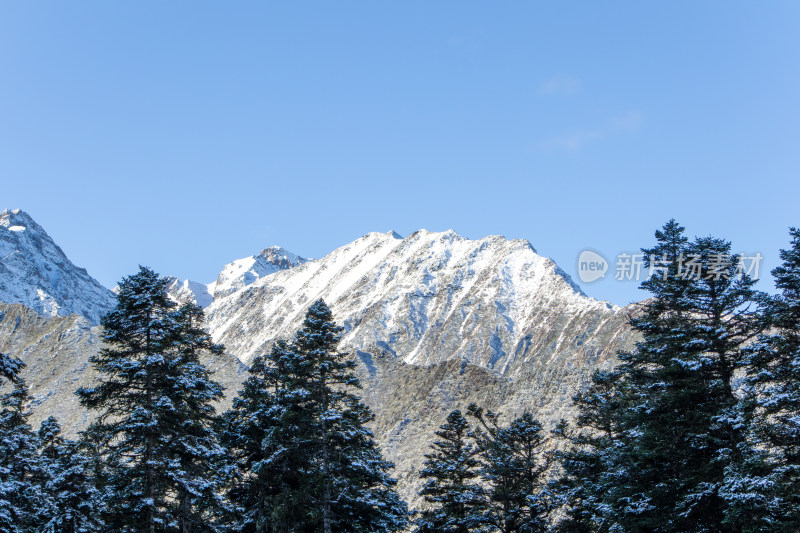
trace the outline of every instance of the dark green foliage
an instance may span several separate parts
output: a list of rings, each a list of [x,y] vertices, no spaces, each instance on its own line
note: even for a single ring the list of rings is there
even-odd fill
[[[485,530],[485,514],[488,509],[486,502],[486,494],[480,483],[480,474],[481,462],[479,456],[480,450],[471,441],[469,424],[458,409],[449,414],[446,421],[435,434],[439,439],[432,444],[430,453],[425,455],[424,467],[420,472],[420,477],[426,481],[420,493],[431,507],[422,511],[416,522],[416,531],[420,533],[465,533]]]
[[[8,380],[14,381],[19,372],[25,365],[19,359],[0,353],[0,383],[2,383],[2,379],[4,378]]]
[[[525,413],[506,426],[502,425],[497,414],[490,411],[485,412],[474,404],[469,407],[469,414],[479,422],[479,428],[473,434],[480,456],[480,476],[485,488],[486,509],[483,520],[489,530],[504,533],[520,532],[533,533],[546,531],[548,514],[551,506],[545,475],[549,468],[549,459],[543,450],[544,438],[541,425],[530,413]]]
[[[250,377],[234,402],[234,407],[225,417],[225,439],[240,475],[229,492],[230,499],[238,508],[238,519],[233,526],[237,531],[311,532],[322,531],[396,531],[405,527],[407,508],[394,490],[395,481],[387,475],[392,465],[383,460],[371,433],[365,426],[374,416],[352,391],[360,386],[354,374],[355,363],[347,355],[336,351],[341,328],[334,324],[330,310],[321,300],[311,306],[293,343],[278,342],[268,356],[256,358],[250,370]]]
[[[593,374],[590,387],[576,395],[573,399],[578,409],[575,425],[583,430],[577,431],[562,420],[553,431],[554,435],[566,441],[569,445],[555,452],[556,458],[561,467],[561,477],[553,481],[552,490],[563,505],[563,515],[556,530],[565,532],[578,533],[597,531],[608,531],[608,511],[614,489],[620,482],[611,470],[614,466],[615,443],[622,437],[622,396],[620,374],[616,372],[597,371]],[[617,475],[625,471],[617,470]]]
[[[745,461],[737,467],[729,469],[727,496],[731,502],[733,519],[747,523],[749,531],[776,531],[792,532],[800,530],[800,229],[790,228],[791,248],[780,251],[781,265],[772,271],[779,294],[761,299],[764,325],[769,330],[750,349],[747,383],[751,393],[742,403],[742,424],[749,428],[748,436],[752,444],[746,447]]]
[[[202,310],[189,304],[178,309],[166,294],[167,281],[148,268],[141,267],[138,273],[121,281],[116,307],[102,320],[105,347],[91,360],[103,380],[98,386],[77,391],[84,405],[99,412],[98,418],[87,433],[102,458],[102,472],[97,473],[103,489],[107,527],[119,532],[160,531],[212,531],[214,516],[222,505],[215,466],[224,455],[214,432],[215,415],[212,402],[222,397],[221,388],[197,359],[201,350],[219,354],[221,350],[201,328]]]
[[[0,397],[0,531],[9,532],[30,532],[37,531],[47,522],[52,503],[42,486],[48,474],[37,453],[38,440],[28,423],[28,414],[26,406],[28,400],[27,389],[24,380],[16,379],[13,389]]]
[[[237,509],[233,527],[240,532],[303,531],[302,523],[319,521],[319,513],[308,489],[308,469],[316,460],[314,427],[311,423],[318,413],[309,399],[311,384],[309,371],[310,361],[301,356],[283,341],[279,341],[268,356],[256,357],[249,370],[250,376],[234,401],[232,410],[225,414],[223,437],[239,474],[230,489],[228,496]]]
[[[679,225],[672,220],[656,233],[657,245],[645,251],[645,266],[657,272],[641,285],[653,294],[630,324],[644,337],[633,352],[619,354],[622,362],[614,374],[597,374],[588,393],[577,398],[582,412],[579,424],[585,432],[575,435],[561,427],[576,447],[563,457],[570,506],[570,527],[602,531],[645,531],[720,532],[741,530],[742,525],[729,520],[729,504],[724,497],[726,468],[741,461],[745,440],[738,411],[735,372],[745,366],[744,345],[755,336],[760,328],[749,306],[755,297],[752,280],[736,272],[738,257],[730,255],[730,243],[709,236],[688,242]]]
[[[90,460],[79,451],[77,444],[62,437],[60,427],[55,418],[51,417],[41,423],[38,434],[40,447],[40,458],[46,475],[43,486],[52,503],[47,521],[47,530],[62,533],[84,533],[102,530],[103,523],[99,521],[100,494],[94,485]]]

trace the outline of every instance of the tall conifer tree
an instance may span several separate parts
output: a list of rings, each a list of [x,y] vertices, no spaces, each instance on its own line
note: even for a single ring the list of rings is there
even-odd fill
[[[0,396],[0,531],[16,532],[30,532],[42,529],[47,522],[52,506],[52,500],[44,489],[44,482],[47,476],[46,470],[37,452],[39,442],[28,422],[29,413],[27,409],[28,396],[27,387],[24,380],[14,376],[13,389]]]
[[[256,359],[250,371],[251,375],[226,418],[226,440],[244,475],[231,489],[231,498],[240,508],[243,518],[236,525],[241,531],[310,532],[352,531],[357,532],[398,531],[406,525],[407,508],[394,490],[395,480],[388,475],[392,464],[383,459],[371,433],[366,426],[374,416],[353,392],[361,386],[354,373],[355,363],[348,355],[336,350],[341,329],[334,323],[330,309],[320,300],[311,305],[292,344],[279,342],[268,356]]]
[[[40,456],[46,476],[44,482],[44,491],[50,496],[52,503],[44,531],[51,531],[61,533],[88,533],[102,530],[103,525],[100,519],[100,510],[101,504],[99,491],[94,485],[90,460],[79,451],[77,443],[64,438],[61,433],[61,429],[55,418],[50,417],[41,423],[38,433],[40,448]]]
[[[561,468],[561,475],[553,480],[552,489],[562,507],[562,516],[557,525],[556,532],[583,533],[608,531],[611,520],[608,516],[614,488],[622,482],[616,477],[624,473],[614,462],[616,449],[614,445],[621,440],[623,419],[622,384],[620,372],[597,370],[593,375],[588,389],[575,395],[573,399],[578,411],[575,424],[581,430],[577,430],[562,420],[552,432],[568,444],[553,453]]]
[[[749,349],[749,365],[747,379],[750,394],[741,400],[742,424],[748,428],[748,445],[743,447],[745,461],[729,469],[727,492],[731,505],[731,521],[744,521],[750,531],[800,531],[800,228],[790,228],[791,247],[780,252],[781,264],[772,271],[779,294],[762,298],[761,314],[766,331]]]
[[[431,450],[425,457],[424,467],[419,474],[425,482],[420,494],[430,506],[421,512],[416,522],[416,533],[467,533],[487,530],[485,515],[487,509],[486,494],[480,483],[480,451],[475,445],[470,437],[471,429],[468,422],[459,410],[454,410],[448,416],[445,422],[436,433],[438,439],[431,446]]]
[[[98,419],[87,432],[98,446],[106,471],[102,474],[107,527],[119,532],[146,532],[165,531],[185,533],[214,530],[213,517],[219,504],[219,484],[213,467],[223,454],[214,431],[214,409],[210,403],[222,397],[221,387],[211,379],[197,356],[203,350],[218,354],[221,350],[200,327],[203,311],[192,305],[177,309],[167,294],[167,280],[144,266],[137,274],[123,279],[119,288],[116,307],[102,319],[104,348],[90,359],[101,376],[101,383],[94,388],[78,390],[82,404],[99,412]]]
[[[278,341],[268,355],[256,357],[249,368],[250,375],[233,403],[233,408],[223,416],[223,440],[230,451],[236,476],[227,494],[236,510],[231,527],[244,533],[310,531],[319,520],[320,513],[309,489],[310,475],[318,455],[314,430],[317,413],[309,399],[311,389],[309,368],[312,362],[301,356],[284,341]]]
[[[613,436],[593,453],[603,466],[595,483],[581,487],[596,493],[585,495],[586,501],[595,503],[601,530],[707,532],[741,531],[741,525],[727,521],[729,505],[723,494],[726,468],[740,460],[744,436],[738,423],[735,373],[744,367],[746,360],[743,348],[760,329],[749,305],[755,298],[752,279],[738,271],[738,256],[732,255],[729,242],[707,236],[688,242],[676,221],[671,221],[656,233],[657,245],[645,251],[645,266],[655,271],[641,286],[653,294],[630,324],[643,336],[633,352],[619,354],[622,361],[608,399],[621,402]]]
[[[473,404],[469,406],[468,413],[478,421],[478,428],[473,433],[479,452],[481,481],[485,486],[486,510],[484,514],[484,521],[489,530],[504,533],[535,533],[547,531],[548,515],[552,505],[545,477],[549,468],[550,458],[544,450],[544,436],[541,424],[529,413],[524,413],[506,425],[501,424],[497,413],[486,411]]]

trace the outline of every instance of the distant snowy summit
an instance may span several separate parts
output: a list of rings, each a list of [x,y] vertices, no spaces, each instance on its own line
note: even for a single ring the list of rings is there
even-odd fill
[[[227,296],[252,284],[261,278],[279,271],[293,268],[309,261],[277,246],[273,246],[265,249],[255,255],[234,261],[226,265],[220,273],[216,281],[208,286],[214,299],[218,299]]]
[[[45,231],[26,212],[17,209],[0,212],[0,301],[7,303],[21,303],[46,316],[66,316],[72,314],[82,315],[94,324],[98,324],[103,314],[113,307],[114,295],[88,274],[86,270],[73,264]]]
[[[214,300],[228,296],[252,284],[262,278],[279,271],[293,268],[309,261],[278,246],[273,246],[263,250],[255,255],[233,261],[225,265],[214,282],[205,284],[189,280],[180,280],[170,277],[169,295],[178,302],[185,302],[190,301],[204,308],[208,307]]]
[[[46,316],[64,316],[75,314],[84,316],[93,324],[99,324],[101,317],[114,306],[115,295],[88,274],[86,270],[73,264],[47,233],[30,215],[19,209],[0,212],[0,302],[22,304]],[[265,249],[255,255],[231,262],[224,267],[215,281],[208,284],[170,277],[169,294],[175,300],[181,302],[191,301],[204,308],[209,306],[216,299],[227,296],[250,285],[265,276],[303,264],[309,260],[276,246]]]

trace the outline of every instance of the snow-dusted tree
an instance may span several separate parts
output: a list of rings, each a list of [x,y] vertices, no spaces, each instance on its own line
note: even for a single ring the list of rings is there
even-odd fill
[[[467,412],[478,421],[478,427],[473,433],[479,453],[481,480],[485,486],[487,508],[483,518],[490,531],[505,533],[519,532],[530,533],[545,532],[548,526],[548,515],[552,507],[545,476],[551,461],[543,446],[544,440],[541,424],[526,412],[506,426],[500,423],[498,413],[484,410],[472,403]]]
[[[59,424],[53,416],[42,422],[38,432],[40,451],[40,458],[45,472],[44,489],[52,501],[46,524],[40,531],[64,533],[83,533],[102,531],[103,524],[100,519],[100,495],[92,480],[91,464],[86,456],[79,452],[77,443],[63,438]]]
[[[213,530],[226,506],[222,491],[228,472],[222,467],[226,457],[217,432],[218,418],[213,403],[222,397],[222,387],[211,378],[211,372],[200,362],[199,357],[202,352],[221,356],[224,349],[222,345],[215,344],[208,333],[203,328],[204,314],[201,308],[193,304],[185,304],[178,309],[176,315],[178,325],[175,360],[173,394],[178,398],[173,403],[176,417],[170,430],[174,436],[172,467],[167,473],[168,482],[176,489],[177,505],[174,511],[182,533]]]
[[[236,475],[227,495],[235,507],[231,528],[244,533],[257,532],[280,532],[303,531],[302,523],[316,523],[319,519],[319,513],[308,487],[308,474],[317,458],[315,423],[317,412],[310,400],[310,361],[292,349],[283,341],[278,341],[269,355],[256,357],[251,364],[248,378],[233,403],[233,408],[223,416],[223,440],[229,451]]]
[[[762,298],[762,316],[769,333],[762,335],[749,351],[750,355],[747,381],[751,394],[742,400],[743,423],[748,427],[748,435],[753,444],[746,447],[745,463],[729,468],[727,495],[731,503],[731,520],[747,523],[749,531],[800,532],[800,228],[790,228],[791,248],[779,252],[783,263],[772,271],[779,294]]]
[[[448,416],[445,423],[435,432],[439,439],[432,444],[430,453],[425,455],[424,467],[420,472],[420,477],[426,481],[420,493],[430,506],[421,512],[416,521],[416,533],[467,533],[487,530],[485,515],[487,511],[486,493],[479,483],[481,464],[479,457],[480,451],[470,437],[470,425],[459,410],[454,410]]]
[[[222,397],[221,389],[197,358],[200,352],[220,353],[222,348],[212,342],[208,334],[200,328],[203,313],[198,307],[190,305],[179,308],[169,299],[166,289],[168,281],[148,268],[140,267],[139,272],[120,283],[116,307],[102,319],[104,348],[91,360],[101,377],[100,385],[76,392],[84,405],[99,412],[98,418],[87,433],[96,444],[106,469],[100,477],[106,511],[105,521],[111,530],[123,532],[179,531],[183,533],[214,530],[213,519],[220,504],[218,475],[214,467],[224,454],[214,431],[215,415],[212,402]]]
[[[27,387],[23,379],[15,378],[13,389],[0,397],[0,531],[14,533],[40,531],[46,522],[53,503],[43,488],[43,482],[46,477],[46,471],[37,453],[38,441],[28,422],[28,415],[26,404],[28,400]]]
[[[726,468],[743,460],[741,453],[745,442],[738,420],[735,373],[746,365],[744,346],[758,334],[760,326],[750,307],[757,295],[752,288],[755,281],[737,271],[739,257],[731,254],[730,242],[711,237],[698,238],[687,244],[683,255],[671,256],[677,225],[672,221],[662,234],[662,241],[653,249],[643,251],[650,257],[665,257],[669,269],[666,275],[654,275],[642,285],[654,294],[655,300],[645,307],[643,317],[632,320],[632,325],[644,335],[635,352],[621,356],[629,390],[622,462],[629,465],[628,479],[633,481],[622,494],[624,522],[634,527],[648,527],[654,524],[680,531],[740,531],[741,524],[727,521],[729,504],[722,494]]]
[[[360,385],[354,373],[355,364],[347,354],[336,351],[341,329],[333,321],[331,311],[320,299],[309,308],[302,326],[291,345],[279,342],[268,356],[256,359],[250,371],[251,375],[225,418],[225,439],[244,474],[231,489],[230,498],[239,507],[242,519],[234,525],[239,531],[314,532],[349,531],[362,532],[403,530],[407,520],[407,508],[394,489],[395,481],[388,475],[392,464],[383,460],[371,433],[365,426],[374,416],[353,392]]]
[[[644,250],[646,266],[656,272],[641,285],[654,295],[630,324],[643,336],[633,352],[620,354],[619,379],[614,381],[611,396],[622,403],[611,443],[601,451],[602,470],[596,482],[581,488],[604,492],[589,495],[588,501],[607,503],[595,508],[601,512],[600,523],[609,530],[707,532],[741,531],[742,525],[728,521],[729,504],[723,494],[726,468],[742,460],[743,435],[737,410],[735,372],[746,364],[744,347],[757,333],[760,327],[748,306],[754,299],[753,280],[737,271],[738,257],[730,254],[730,243],[708,236],[688,242],[677,222],[671,221],[656,233],[657,246]]]
[[[551,490],[562,507],[561,517],[555,530],[561,532],[578,533],[601,532],[609,531],[608,508],[613,499],[612,492],[620,483],[615,477],[624,477],[625,469],[614,464],[615,445],[621,437],[623,417],[621,411],[623,404],[619,372],[598,370],[593,374],[590,386],[573,397],[573,401],[579,411],[574,424],[582,430],[577,430],[562,420],[553,431],[554,435],[564,440],[568,444],[553,452],[561,470],[561,474],[554,479]]]
[[[2,384],[3,378],[13,381],[16,377],[21,369],[25,366],[19,359],[0,353],[0,382]]]

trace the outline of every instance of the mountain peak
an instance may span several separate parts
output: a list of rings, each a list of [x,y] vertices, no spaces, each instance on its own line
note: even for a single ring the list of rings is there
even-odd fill
[[[276,338],[287,338],[300,326],[307,303],[323,297],[344,329],[341,345],[366,352],[378,349],[394,354],[406,363],[425,366],[460,357],[508,376],[522,371],[540,352],[560,354],[582,349],[582,341],[570,333],[567,317],[577,316],[594,327],[615,314],[617,310],[584,295],[550,259],[538,255],[528,241],[494,235],[471,241],[452,230],[436,232],[421,229],[401,240],[391,232],[367,234],[301,267],[274,272],[240,290],[234,289],[227,298],[216,299],[207,311],[208,323],[216,341],[223,342],[246,363]],[[554,337],[544,331],[558,330]],[[599,344],[590,346],[594,350],[603,349]]]
[[[187,279],[182,281],[173,276],[167,276],[168,282],[167,291],[170,297],[176,302],[180,304],[191,302],[203,308],[209,307],[213,300],[214,283],[210,284],[204,284]]]
[[[25,305],[46,316],[65,316],[73,313],[82,315],[94,323],[99,323],[101,316],[113,306],[113,294],[88,274],[86,270],[73,264],[42,227],[37,224],[31,216],[19,209],[0,212],[0,301]]]
[[[274,265],[280,269],[292,268],[308,261],[308,259],[299,256],[279,246],[271,246],[263,250],[257,255],[263,258],[268,262]]]
[[[41,227],[36,223],[32,217],[25,212],[19,209],[10,210],[6,209],[0,213],[0,225],[7,228],[12,231],[23,231],[29,228],[42,231]]]
[[[225,297],[253,283],[263,277],[279,271],[293,268],[309,261],[308,259],[301,257],[278,246],[271,246],[252,256],[233,261],[224,266],[215,283],[209,285],[209,290],[213,292],[213,299]]]

